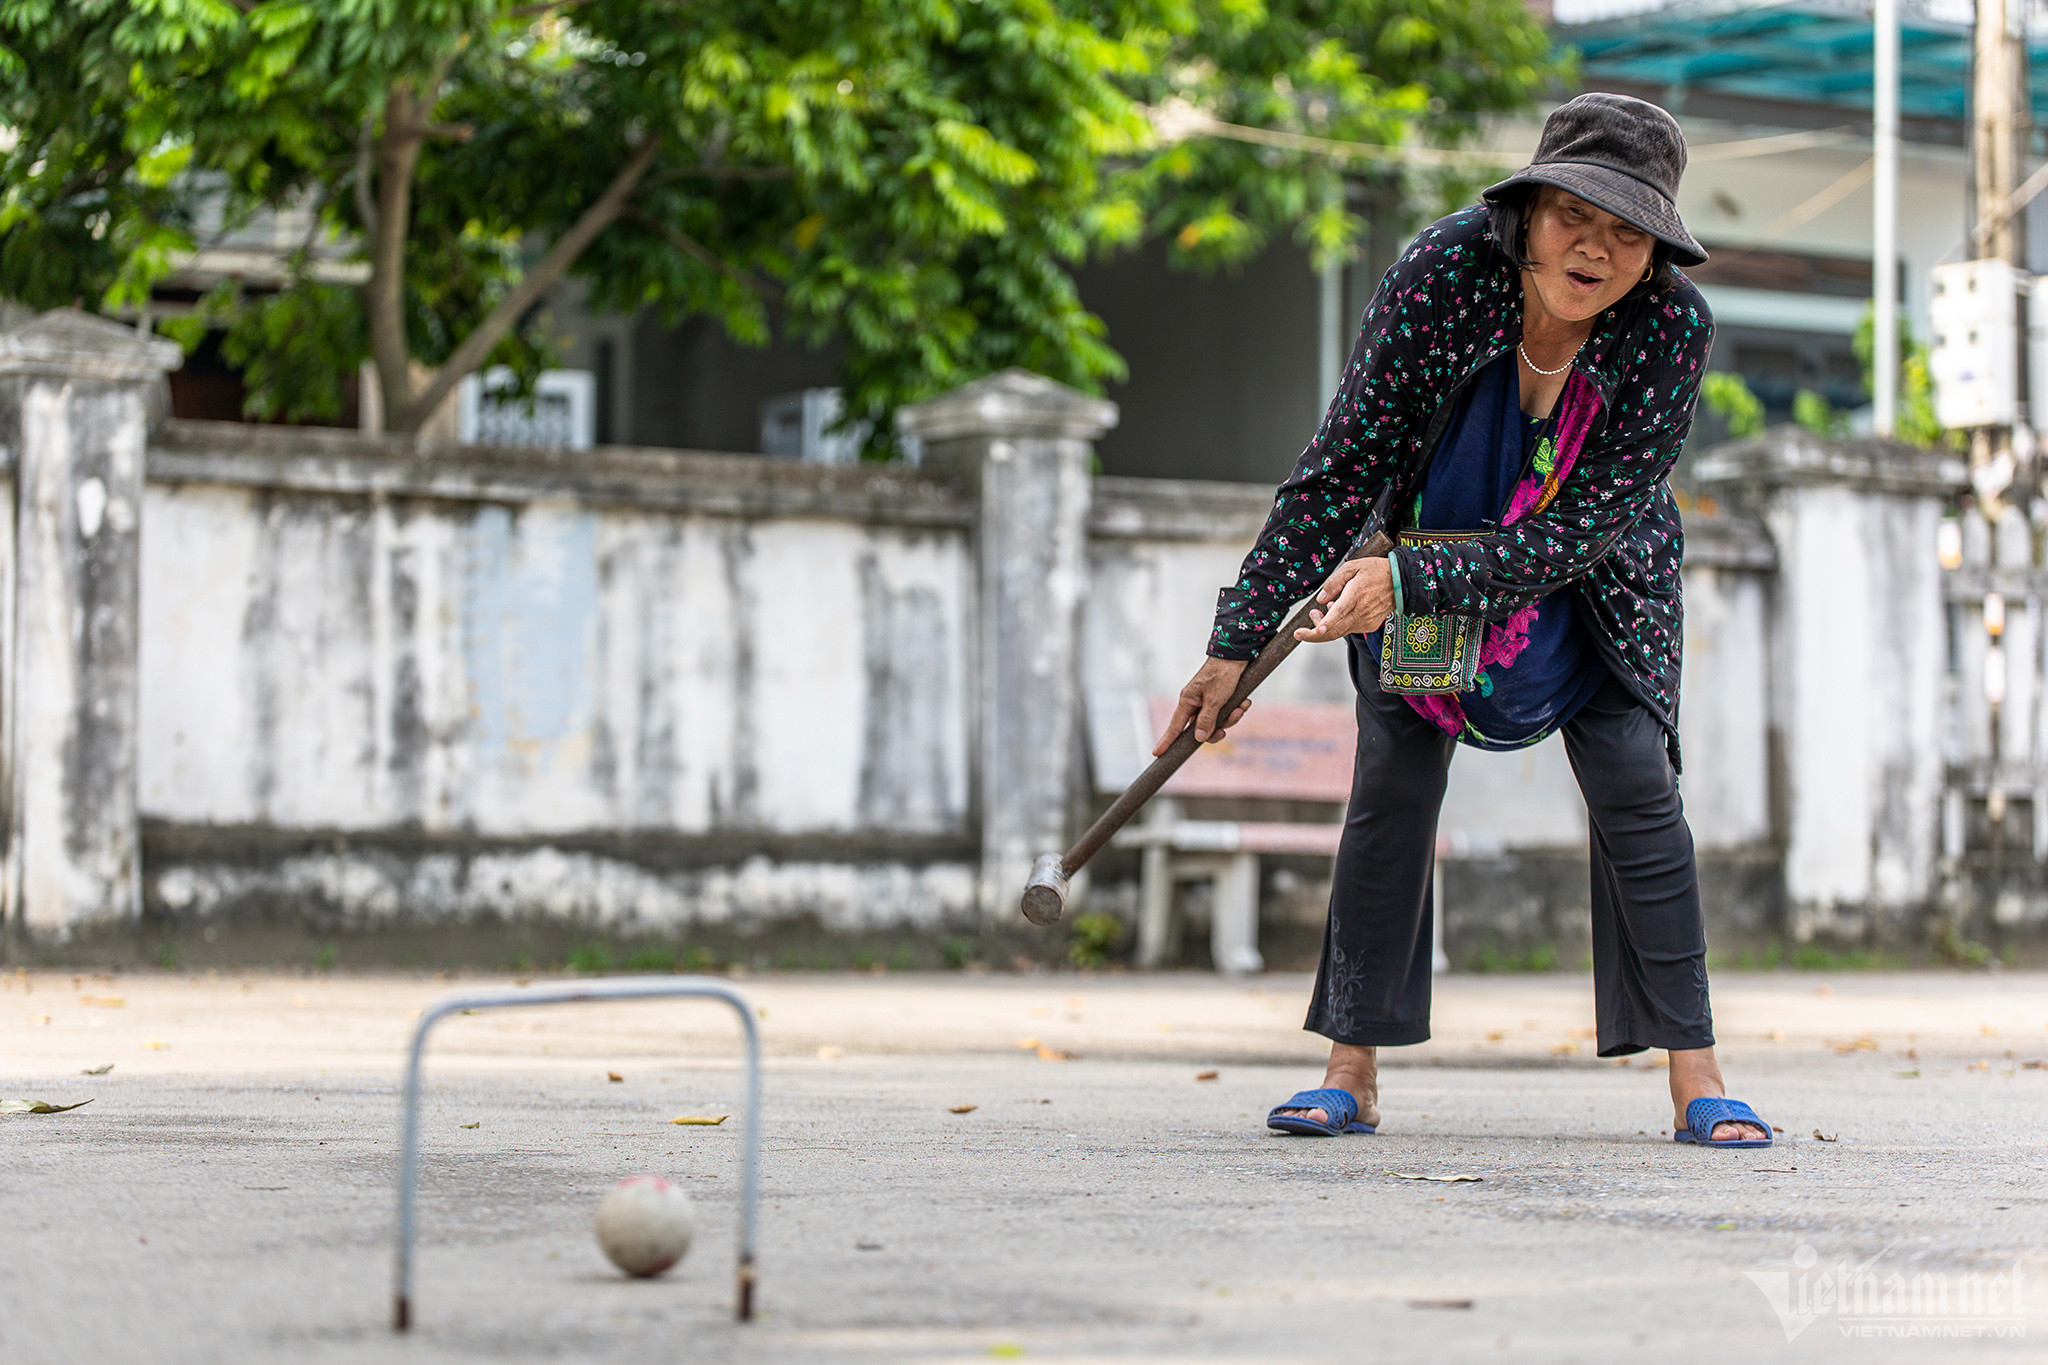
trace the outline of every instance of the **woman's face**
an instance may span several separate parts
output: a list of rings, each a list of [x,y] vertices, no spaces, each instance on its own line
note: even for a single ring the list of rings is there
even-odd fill
[[[1541,186],[1528,215],[1525,251],[1532,264],[1524,273],[1525,294],[1556,321],[1577,323],[1598,316],[1642,280],[1649,265],[1656,240],[1646,232],[1566,191],[1550,186]]]

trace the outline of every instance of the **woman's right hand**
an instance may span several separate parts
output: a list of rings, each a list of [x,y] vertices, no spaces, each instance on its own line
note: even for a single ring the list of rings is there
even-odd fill
[[[1229,727],[1241,720],[1251,704],[1248,698],[1218,725],[1218,714],[1236,688],[1248,661],[1208,658],[1180,692],[1174,713],[1153,751],[1154,757],[1162,755],[1192,719],[1195,723],[1197,740],[1207,743],[1223,740]]]

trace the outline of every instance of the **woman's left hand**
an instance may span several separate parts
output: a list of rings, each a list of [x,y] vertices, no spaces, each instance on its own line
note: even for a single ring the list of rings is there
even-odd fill
[[[1392,571],[1388,560],[1382,557],[1346,561],[1339,566],[1318,593],[1316,601],[1325,606],[1309,611],[1313,626],[1295,630],[1295,639],[1304,642],[1332,642],[1353,633],[1370,633],[1379,629],[1393,610]]]

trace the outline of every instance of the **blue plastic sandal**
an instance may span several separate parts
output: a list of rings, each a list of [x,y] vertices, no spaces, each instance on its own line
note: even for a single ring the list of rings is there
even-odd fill
[[[1718,1148],[1759,1148],[1772,1146],[1771,1126],[1744,1102],[1717,1097],[1701,1097],[1690,1102],[1686,1109],[1687,1127],[1676,1130],[1673,1135],[1674,1141]],[[1731,1121],[1752,1123],[1764,1130],[1765,1136],[1760,1139],[1751,1138],[1716,1140],[1710,1135],[1718,1124]]]
[[[1374,1134],[1374,1126],[1357,1121],[1358,1107],[1354,1098],[1340,1087],[1299,1091],[1288,1101],[1269,1112],[1267,1126],[1271,1129],[1304,1136],[1335,1136],[1347,1133]],[[1327,1122],[1316,1122],[1305,1114],[1283,1114],[1283,1110],[1304,1110],[1322,1108],[1329,1117]]]

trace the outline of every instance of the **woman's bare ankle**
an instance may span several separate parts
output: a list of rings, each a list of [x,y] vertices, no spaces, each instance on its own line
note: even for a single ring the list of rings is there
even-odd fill
[[[1350,1094],[1359,1105],[1359,1118],[1367,1124],[1378,1126],[1376,1048],[1333,1043],[1323,1085],[1327,1088],[1339,1088]]]

